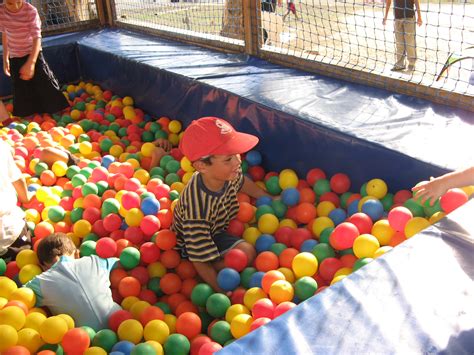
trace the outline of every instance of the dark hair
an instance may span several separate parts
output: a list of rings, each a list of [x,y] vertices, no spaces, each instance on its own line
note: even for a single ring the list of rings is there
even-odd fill
[[[201,161],[205,164],[208,165],[212,165],[212,163],[211,158],[214,156],[210,155],[205,157],[204,157],[198,160]]]
[[[77,249],[72,241],[66,234],[62,233],[55,233],[48,236],[43,239],[38,243],[37,254],[40,264],[51,264],[54,259],[61,256],[65,254],[69,254],[73,253]]]

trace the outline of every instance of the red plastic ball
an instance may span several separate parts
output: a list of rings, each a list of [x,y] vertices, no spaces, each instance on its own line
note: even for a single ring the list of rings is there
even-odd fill
[[[462,189],[458,188],[454,188],[447,191],[440,199],[440,204],[442,209],[445,213],[449,213],[456,209],[468,201],[468,196]]]
[[[349,217],[347,220],[349,222],[356,226],[359,232],[359,234],[370,234],[372,229],[373,223],[371,219],[367,214],[360,212],[358,212]]]
[[[105,238],[100,238],[96,243],[96,252],[99,257],[104,258],[108,258],[112,257],[116,254],[117,248],[116,242],[111,238],[107,237],[103,237]]]
[[[90,338],[88,333],[82,328],[74,328],[67,331],[64,335],[62,339],[61,344],[65,352],[69,354],[83,354],[85,350],[89,347],[90,343]]]
[[[336,227],[330,236],[329,241],[332,247],[337,250],[341,250],[345,249],[352,248],[353,244],[355,240],[360,234],[358,228],[353,224],[349,222],[343,222]]]
[[[133,319],[133,317],[132,313],[126,310],[122,309],[115,312],[111,315],[110,316],[108,320],[108,324],[109,328],[115,332],[117,332],[118,328],[122,322],[129,319]]]
[[[246,268],[248,263],[248,258],[244,251],[237,249],[234,248],[227,252],[224,257],[224,262],[225,266],[234,269],[239,272],[240,272]]]
[[[330,180],[330,184],[331,190],[338,194],[342,194],[348,191],[351,185],[351,182],[349,178],[346,174],[340,173],[336,173],[338,174],[333,175]]]

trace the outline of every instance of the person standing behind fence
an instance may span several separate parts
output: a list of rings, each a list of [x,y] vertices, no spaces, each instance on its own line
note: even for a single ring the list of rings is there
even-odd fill
[[[296,12],[296,7],[294,1],[295,0],[287,0],[287,10],[286,14],[283,17],[283,22],[285,21],[287,16],[288,16],[290,12],[294,14],[296,19],[299,20],[298,16]]]
[[[417,58],[416,49],[416,36],[415,15],[415,11],[414,7],[416,7],[417,18],[416,23],[420,26],[422,25],[422,21],[419,0],[394,0],[394,15],[395,19],[394,26],[396,49],[396,62],[391,71],[400,71],[406,69],[405,58],[408,60],[408,70],[414,70]],[[383,25],[385,26],[392,0],[387,0]]]
[[[36,8],[23,0],[6,0],[4,4],[0,4],[0,29],[2,33],[3,49],[3,68],[6,75],[12,77],[13,91],[13,115],[21,117],[29,116],[35,113],[55,113],[69,106],[68,102],[60,89],[58,82],[44,59],[41,49],[41,22]]]

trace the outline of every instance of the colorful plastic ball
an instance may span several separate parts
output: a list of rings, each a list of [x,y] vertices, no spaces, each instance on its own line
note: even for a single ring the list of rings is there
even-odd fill
[[[248,162],[249,166],[256,166],[261,164],[262,162],[262,156],[259,152],[255,150],[250,150],[252,151],[247,152],[245,156],[245,160]]]
[[[95,249],[98,256],[102,258],[108,258],[112,257],[116,254],[117,250],[117,245],[116,243],[113,239],[108,237],[103,237],[105,238],[100,238],[96,243],[96,247]]]
[[[307,252],[303,252],[295,256],[292,262],[292,269],[296,277],[300,278],[304,276],[313,276],[317,272],[318,266],[318,261],[316,257],[312,254]]]
[[[79,249],[80,251],[80,255],[81,257],[93,255],[96,255],[96,242],[92,240],[87,240],[82,243]]]
[[[406,238],[410,238],[424,229],[430,226],[430,222],[426,219],[422,217],[414,217],[411,219],[406,223],[404,231]]]
[[[238,339],[244,336],[250,332],[250,327],[253,321],[253,317],[247,314],[240,314],[233,318],[232,322],[231,323],[231,332],[234,338]]]
[[[121,200],[122,206],[127,210],[129,210],[133,208],[138,208],[140,207],[141,201],[140,196],[136,193],[132,191],[127,191],[122,195]]]
[[[349,222],[343,222],[335,228],[330,237],[330,243],[333,248],[337,250],[341,250],[351,248],[355,240],[359,234],[359,231],[355,225]]]
[[[253,273],[250,277],[249,281],[248,282],[248,287],[252,288],[253,287],[261,287],[262,280],[265,273],[266,272],[260,271]]]
[[[449,190],[441,196],[440,200],[440,204],[443,211],[447,214],[451,212],[467,202],[468,200],[468,196],[465,191],[459,188],[454,188]]]
[[[225,343],[233,338],[230,325],[228,322],[220,320],[215,323],[211,328],[209,334],[212,340],[216,341],[217,342],[222,345],[226,344]]]
[[[36,296],[34,292],[31,288],[23,287],[15,289],[11,292],[8,298],[11,301],[20,301],[25,304],[28,308],[29,309],[33,308],[36,303]],[[8,263],[11,264],[12,262]]]
[[[21,346],[25,348],[25,354],[36,353],[38,350],[44,343],[38,331],[34,329],[28,328],[25,327],[18,332],[18,337],[17,346]],[[8,350],[15,354],[14,349],[11,348]],[[5,354],[8,352],[4,352],[1,354]],[[21,353],[16,353],[18,355]]]
[[[255,246],[257,253],[260,253],[264,251],[269,251],[271,247],[275,242],[275,238],[271,235],[267,234],[261,234],[256,241]]]
[[[319,266],[319,274],[323,279],[327,281],[331,281],[333,278],[335,273],[344,266],[340,260],[336,258],[332,257],[333,258],[327,258],[323,260]]]
[[[152,345],[145,343],[141,343],[134,346],[130,353],[130,355],[155,355],[156,353],[155,349]]]
[[[19,252],[16,256],[16,261],[17,265],[20,269],[24,267],[25,265],[32,264],[38,265],[39,261],[38,260],[37,253],[32,250],[28,249],[24,249]]]
[[[262,318],[263,317],[271,319],[273,319],[275,305],[271,300],[267,298],[263,298],[256,301],[252,309],[252,315],[254,319]]]
[[[374,223],[372,227],[371,234],[377,238],[381,246],[382,245],[388,245],[395,234],[396,232],[390,225],[388,220],[386,219],[381,219]]]
[[[239,272],[231,268],[225,268],[221,270],[220,270],[217,275],[217,282],[220,288],[224,290],[225,291],[232,291],[239,286],[240,282],[240,276]]]
[[[379,179],[373,179],[368,182],[367,181],[366,190],[368,195],[374,197],[378,199],[382,199],[387,193],[388,189],[387,185],[383,180]]]
[[[135,345],[133,342],[126,340],[122,340],[113,345],[110,354],[116,355],[125,354],[130,354]]]
[[[271,285],[269,295],[271,300],[277,304],[279,304],[286,301],[290,301],[293,299],[294,295],[294,291],[293,287],[288,281],[284,280],[277,280]]]
[[[0,276],[4,275],[5,272],[7,268],[6,262],[5,262],[3,258],[2,260],[0,257]]]
[[[93,346],[97,346],[103,349],[108,352],[110,352],[115,344],[116,344],[118,340],[117,336],[115,332],[109,329],[102,329],[97,332],[93,339],[92,344]]]
[[[248,258],[244,251],[235,248],[230,250],[224,255],[224,263],[226,267],[234,269],[239,272],[240,272],[245,269],[248,263]]]
[[[128,226],[134,227],[138,227],[140,224],[144,216],[140,209],[136,208],[132,208],[126,213],[125,220]]]
[[[61,177],[65,175],[67,175],[66,174],[68,167],[66,163],[62,161],[55,161],[52,166],[52,170],[56,177]]]
[[[179,316],[176,323],[176,331],[181,334],[185,336],[190,340],[192,339],[200,333],[202,324],[200,317],[196,313],[190,312],[185,312]]]
[[[346,220],[347,214],[342,208],[335,208],[329,212],[328,217],[333,221],[336,226],[340,224]]]
[[[340,173],[336,173],[338,174],[333,175],[330,180],[330,184],[331,190],[338,194],[342,194],[348,191],[350,187],[351,183],[350,179],[349,178],[346,174]]]
[[[280,172],[279,177],[279,184],[281,188],[281,189],[296,188],[297,185],[299,180],[297,175],[296,172],[290,169],[285,169]]]
[[[378,200],[374,199],[370,199],[366,201],[365,201],[362,205],[361,211],[369,216],[374,222],[380,219],[384,213],[384,209],[382,203]]]
[[[144,339],[148,341],[152,340],[156,341],[161,344],[164,344],[170,333],[170,330],[168,326],[164,321],[160,320],[152,320],[148,322],[144,329]]]
[[[150,197],[143,199],[141,202],[141,208],[142,212],[146,215],[156,215],[160,209],[160,205],[159,201],[155,198],[151,197]]]
[[[271,214],[264,214],[258,221],[258,228],[261,233],[266,234],[274,234],[276,230],[277,230],[279,226],[279,222],[277,217]]]
[[[353,247],[354,253],[358,258],[373,258],[375,252],[380,246],[379,240],[374,236],[370,234],[362,234],[355,239]]]
[[[84,237],[91,232],[92,228],[92,226],[90,222],[86,220],[82,219],[74,223],[73,228],[73,233],[77,236],[81,238]]]
[[[222,347],[219,343],[211,341],[205,343],[200,347],[198,353],[197,351],[196,355],[211,355],[217,353],[220,349],[221,351]]]
[[[40,326],[39,332],[42,338],[46,343],[51,344],[59,344],[68,330],[68,325],[66,321],[62,318],[58,316],[48,317]]]
[[[134,268],[139,265],[140,259],[140,254],[139,250],[133,247],[125,247],[120,254],[120,262],[123,267],[127,270],[129,270]]]
[[[233,318],[238,315],[241,314],[250,314],[249,310],[245,305],[241,304],[233,304],[227,309],[225,317],[225,320],[230,324]]]
[[[161,223],[159,219],[154,215],[146,215],[148,216],[144,216],[140,223],[140,228],[146,236],[151,236],[156,233],[160,229],[161,225]]]
[[[170,353],[178,355],[185,355],[189,353],[190,347],[190,343],[188,339],[183,335],[179,334],[171,334],[167,339],[164,344],[164,347],[165,353]]]
[[[401,206],[392,209],[388,214],[388,220],[391,227],[396,231],[404,231],[406,225],[409,220],[413,218],[413,214],[412,213],[408,208]]]
[[[275,307],[274,315],[274,319],[275,318],[285,313],[296,306],[296,304],[292,302],[283,302],[279,304]]]
[[[100,347],[91,347],[87,349],[86,349],[83,355],[107,355],[107,352],[103,349]]]
[[[140,342],[143,336],[143,327],[141,323],[137,320],[133,319],[129,319],[122,322],[119,327],[117,331],[118,338],[121,340],[125,340],[130,342],[136,344]]]
[[[88,333],[84,329],[80,328],[74,328],[67,331],[64,335],[62,339],[61,344],[63,348],[66,353],[82,353],[89,347],[90,343],[90,339]]]
[[[231,305],[229,298],[225,295],[220,293],[215,293],[208,297],[206,304],[206,309],[208,313],[212,316],[216,318],[220,318],[224,317],[227,310]]]
[[[260,271],[267,272],[268,271],[277,269],[279,266],[279,262],[278,258],[275,254],[270,251],[265,251],[259,254],[258,254],[255,260],[255,265],[258,271]]]
[[[42,269],[37,265],[33,264],[28,264],[21,268],[19,274],[19,278],[20,282],[24,285],[25,284],[36,276],[42,273]]]
[[[331,191],[331,189],[329,181],[326,179],[318,179],[315,183],[313,187],[313,189],[317,196],[320,196],[326,193]]]
[[[409,209],[415,218],[416,217],[424,217],[425,213],[424,212],[424,208],[422,204],[416,200],[412,198],[410,198],[404,202],[403,206]]]
[[[298,204],[300,200],[300,195],[299,191],[295,188],[293,187],[289,187],[291,188],[286,188],[282,191],[281,195],[281,199],[285,205],[289,206],[293,206]]]
[[[23,328],[26,320],[26,316],[24,311],[22,308],[15,306],[8,306],[0,310],[0,324],[6,324],[11,326],[17,330],[17,331]]]
[[[0,351],[3,352],[17,344],[18,339],[18,335],[16,329],[9,325],[5,324],[0,324]]]
[[[349,222],[356,226],[356,227],[359,232],[359,234],[370,233],[373,226],[373,223],[371,219],[367,214],[360,212],[351,215],[347,220],[347,222]]]
[[[191,301],[196,305],[200,307],[202,307],[206,306],[206,303],[208,299],[214,293],[213,289],[207,284],[201,283],[194,287],[192,292],[191,295]]]
[[[319,238],[321,234],[326,228],[333,227],[335,226],[333,221],[328,217],[317,217],[314,221],[312,225],[312,229],[313,235],[314,235]]]
[[[318,286],[317,282],[311,277],[305,276],[303,277],[302,277],[296,281],[294,287],[295,291],[295,295],[302,301],[303,301],[313,296],[317,290]]]

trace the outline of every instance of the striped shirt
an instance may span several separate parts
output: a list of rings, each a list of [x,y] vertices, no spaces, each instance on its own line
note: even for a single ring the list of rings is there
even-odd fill
[[[37,38],[41,38],[41,21],[36,8],[30,4],[25,2],[18,12],[12,12],[8,10],[4,4],[0,4],[0,31],[6,34],[8,44],[9,56],[11,58],[28,56],[31,52],[33,47],[33,40]]]
[[[237,194],[243,185],[244,179],[242,173],[234,180],[227,182],[221,191],[217,192],[210,191],[204,184],[200,173],[195,173],[181,194],[178,202],[174,210],[173,228],[177,235],[177,246],[181,251],[183,256],[188,258],[191,262],[209,262],[215,260],[221,256],[213,240],[216,235],[226,231],[230,220],[236,217],[239,209],[239,205],[237,199]]]

